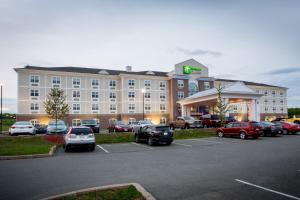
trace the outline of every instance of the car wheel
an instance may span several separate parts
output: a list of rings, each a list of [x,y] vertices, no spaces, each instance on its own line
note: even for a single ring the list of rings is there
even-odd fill
[[[65,152],[68,152],[69,151],[69,147],[67,146],[65,146]]]
[[[224,135],[222,131],[220,131],[216,134],[219,135],[217,136],[221,138],[225,136]]]
[[[239,136],[240,136],[240,139],[246,139],[246,136],[244,132],[241,132]]]
[[[90,151],[94,151],[95,149],[95,145],[93,145],[90,149]]]
[[[140,142],[139,136],[137,135],[135,135],[135,142],[138,143]]]
[[[289,131],[287,129],[283,129],[283,134],[285,135],[289,134]]]
[[[171,145],[172,142],[168,142],[165,144],[170,145]]]
[[[151,137],[149,138],[148,139],[148,144],[149,146],[153,146],[154,144],[152,137]]]
[[[190,128],[188,124],[187,123],[184,127],[184,129],[189,129]]]
[[[258,136],[253,136],[254,139],[258,139]]]

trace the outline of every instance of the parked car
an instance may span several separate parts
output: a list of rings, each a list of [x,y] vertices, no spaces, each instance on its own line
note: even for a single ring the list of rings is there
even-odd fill
[[[108,131],[111,132],[132,132],[133,129],[129,125],[122,121],[116,121],[112,123],[111,123],[108,128]]]
[[[173,139],[173,131],[170,130],[169,126],[153,125],[147,125],[141,128],[143,129],[139,130],[141,131],[135,132],[135,142],[138,143],[143,141],[148,143],[151,146],[158,143],[165,143],[168,145],[170,145],[172,143]]]
[[[56,124],[56,120],[51,120],[48,124],[47,130],[47,134],[66,134],[67,132],[67,126],[64,121],[60,120],[59,121],[58,119]]]
[[[297,124],[300,124],[300,115],[294,115],[293,118],[284,119],[283,121],[290,122]]]
[[[282,129],[280,125],[277,125],[273,123],[269,122],[260,122],[260,126],[261,126],[263,131],[262,136],[268,136],[266,135],[275,136],[278,134],[281,134],[283,130]]]
[[[95,140],[95,136],[91,128],[84,126],[76,126],[74,127],[70,127],[67,133],[67,134],[64,135],[64,147],[66,152],[70,150],[71,148],[75,147],[84,146],[89,148],[89,150],[94,151],[96,143]]]
[[[258,138],[262,133],[263,132],[258,122],[232,122],[220,128],[218,128],[216,132],[219,137],[228,136],[238,136],[242,139],[245,139],[249,137]]]
[[[195,118],[188,116],[180,116],[176,118],[176,120],[170,123],[170,128],[174,130],[176,128],[188,129],[191,128],[198,128],[203,127],[203,126],[200,120],[196,120]]]
[[[293,123],[289,122],[281,121],[275,121],[274,123],[277,125],[281,126],[282,130],[282,133],[286,135],[289,134],[297,134],[295,133],[300,132],[300,125],[298,124]]]
[[[46,134],[47,132],[47,125],[41,124],[35,124],[34,126],[36,130],[36,134]]]
[[[35,133],[35,128],[31,122],[27,121],[17,121],[19,122],[15,122],[9,129],[9,134],[13,136],[15,135],[26,134],[35,135],[36,131]]]
[[[90,127],[93,131],[95,133],[99,133],[100,131],[100,124],[94,119],[83,119],[85,120],[81,120],[81,126],[83,126]]]
[[[152,126],[150,125],[154,125],[151,121],[147,120],[139,120],[138,122],[132,125],[129,125],[133,128],[133,132],[140,131],[142,127],[149,125]]]

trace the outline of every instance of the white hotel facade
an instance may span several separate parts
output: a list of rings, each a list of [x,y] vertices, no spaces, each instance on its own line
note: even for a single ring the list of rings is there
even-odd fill
[[[27,66],[15,69],[18,75],[18,103],[17,120],[33,120],[34,122],[47,123],[49,120],[45,112],[43,104],[51,88],[60,88],[64,90],[67,97],[66,101],[70,106],[70,113],[64,120],[71,124],[77,125],[81,119],[89,119],[93,118],[98,119],[103,127],[107,126],[110,120],[119,120],[130,121],[141,120],[143,115],[143,109],[145,114],[145,118],[156,123],[167,123],[172,120],[181,115],[191,115],[197,117],[208,114],[214,114],[214,109],[216,100],[214,94],[214,88],[220,84],[228,88],[226,99],[230,105],[230,110],[228,115],[234,116],[237,120],[253,119],[269,120],[277,117],[282,117],[287,115],[287,88],[279,86],[251,82],[222,79],[216,79],[209,76],[209,68],[192,59],[174,65],[174,70],[170,72],[144,71],[135,72],[129,66],[123,71],[119,70],[83,68],[75,67],[45,67]],[[184,74],[182,70],[183,66],[191,66],[200,68],[200,71],[195,71],[190,74]],[[145,89],[145,93],[141,92]]]

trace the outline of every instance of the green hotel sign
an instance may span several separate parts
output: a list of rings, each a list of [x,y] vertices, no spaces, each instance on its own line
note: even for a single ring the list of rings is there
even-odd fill
[[[183,69],[183,74],[187,74],[188,75],[192,73],[194,71],[199,71],[203,70],[199,67],[193,67],[188,65],[184,65],[182,69]]]

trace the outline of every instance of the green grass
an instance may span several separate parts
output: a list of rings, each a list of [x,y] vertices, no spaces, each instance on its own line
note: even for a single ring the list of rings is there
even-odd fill
[[[11,125],[3,125],[2,127],[2,131],[8,131]]]
[[[121,143],[134,142],[134,134],[132,133],[112,133],[108,134],[97,134],[96,137],[96,143],[100,144],[117,143]],[[174,135],[174,139],[180,139],[199,138],[211,137],[215,136],[215,130],[213,129],[190,129],[186,130],[175,130]]]
[[[50,149],[53,145],[54,144],[47,141],[42,137],[36,136],[21,137],[19,136],[13,137],[15,136],[2,136],[4,137],[0,137],[0,156],[7,156],[22,155],[41,154],[45,154],[49,153]]]
[[[92,192],[87,192],[74,195],[71,195],[60,198],[56,198],[55,200],[145,200],[145,199],[140,192],[138,192],[134,186],[130,185],[130,186],[123,187],[110,189],[91,191]]]

